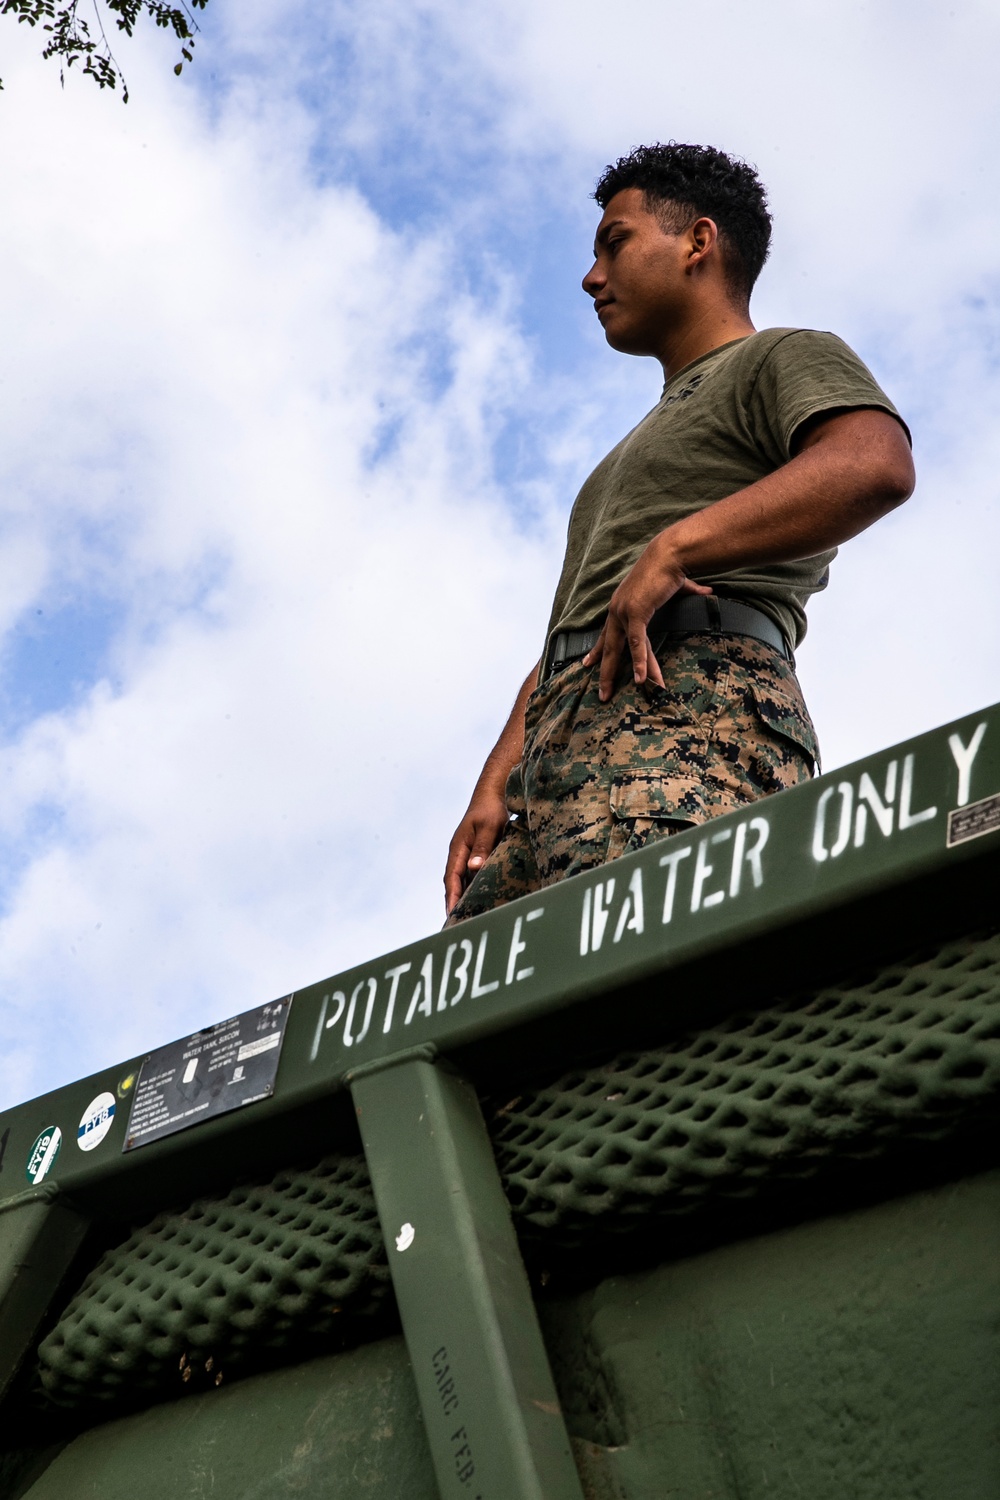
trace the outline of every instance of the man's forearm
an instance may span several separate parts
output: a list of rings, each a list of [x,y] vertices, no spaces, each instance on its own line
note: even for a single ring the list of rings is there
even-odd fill
[[[654,537],[612,595],[603,631],[586,664],[600,660],[600,698],[607,702],[613,694],[615,676],[623,648],[631,652],[635,682],[650,680],[662,686],[662,676],[645,628],[657,608],[686,587],[708,592],[697,580],[749,566],[796,560],[817,555],[856,535],[908,496],[913,486],[913,464],[902,428],[887,412],[865,410],[830,415],[805,436],[800,451],[787,464],[754,484],[679,521]]]
[[[908,497],[913,485],[912,462],[901,426],[887,413],[866,411],[833,417],[813,434],[790,462],[753,485],[694,514],[659,534],[665,549],[669,548],[682,572],[696,578],[741,567],[796,560],[827,551],[855,536]]]
[[[445,873],[446,910],[450,913],[461,896],[466,881],[479,870],[500,839],[508,820],[505,799],[505,785],[510,772],[521,758],[524,744],[526,703],[538,680],[540,662],[530,672],[522,685],[501,735],[487,759],[476,785],[468,808],[451,841]]]
[[[526,702],[537,685],[541,662],[534,666],[522,685],[500,737],[487,758],[477,784],[476,791],[485,786],[503,792],[509,773],[521,758],[524,743]]]

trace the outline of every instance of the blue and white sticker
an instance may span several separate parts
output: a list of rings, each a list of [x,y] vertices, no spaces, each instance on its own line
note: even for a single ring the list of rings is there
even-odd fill
[[[79,1122],[77,1134],[77,1145],[83,1151],[92,1151],[104,1140],[111,1128],[115,1117],[116,1103],[115,1095],[110,1092],[104,1092],[93,1099]]]
[[[37,1138],[31,1150],[25,1169],[27,1178],[34,1186],[40,1184],[51,1169],[59,1153],[62,1142],[62,1133],[58,1125],[44,1128]]]

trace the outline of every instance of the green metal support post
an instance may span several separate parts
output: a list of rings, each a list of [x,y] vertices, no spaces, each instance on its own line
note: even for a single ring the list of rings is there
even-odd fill
[[[517,1240],[476,1093],[466,1080],[436,1060],[433,1047],[422,1047],[348,1073],[373,1184],[403,1326],[442,1500],[582,1500],[582,1493]]]
[[[59,1188],[54,1184],[43,1184],[0,1204],[0,1398],[6,1393],[88,1228],[88,1220],[74,1209],[59,1201]]]

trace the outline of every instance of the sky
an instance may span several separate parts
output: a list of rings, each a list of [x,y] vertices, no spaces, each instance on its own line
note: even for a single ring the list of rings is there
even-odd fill
[[[382,953],[441,925],[443,857],[481,765],[540,646],[573,496],[595,462],[659,397],[660,368],[610,352],[580,286],[598,213],[589,196],[605,163],[650,139],[705,141],[754,161],[770,191],[776,240],[751,308],[757,325],[831,328],[858,349],[912,426],[919,479],[912,501],[842,551],[797,660],[829,769],[996,700],[1000,351],[995,69],[1000,13],[987,2],[716,0],[710,14],[666,0],[495,0],[486,8],[442,0],[209,0],[193,64],[175,79],[170,40],[153,29],[120,47],[130,104],[41,61],[38,35],[0,21],[0,702],[0,1105],[7,1106]]]

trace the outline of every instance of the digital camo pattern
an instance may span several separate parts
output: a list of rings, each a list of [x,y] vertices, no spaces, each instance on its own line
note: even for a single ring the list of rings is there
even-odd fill
[[[666,686],[638,685],[624,675],[610,704],[599,703],[597,670],[575,662],[552,675],[528,700],[524,757],[511,773],[506,792],[511,821],[500,843],[470,884],[448,920],[451,925],[558,881],[809,779],[818,758],[815,733],[793,669],[771,646],[745,635],[694,633],[666,640],[658,655]]]

